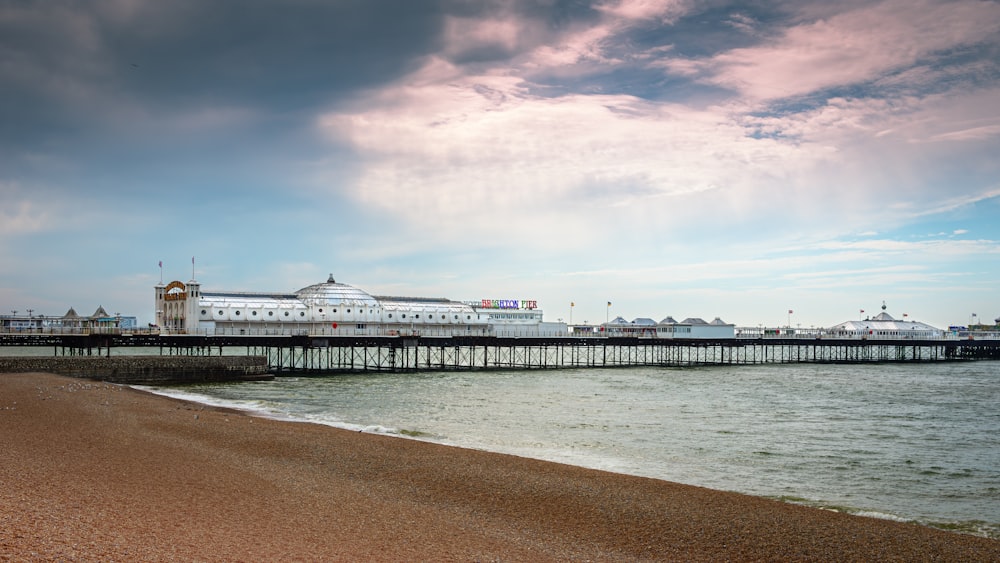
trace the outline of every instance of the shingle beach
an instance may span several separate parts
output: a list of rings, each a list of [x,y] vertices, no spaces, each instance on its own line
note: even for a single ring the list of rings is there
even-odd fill
[[[754,497],[516,457],[303,423],[272,420],[162,397],[127,387],[45,374],[6,374],[0,382],[0,561],[829,561],[1000,561],[1000,541],[910,524],[843,514]]]

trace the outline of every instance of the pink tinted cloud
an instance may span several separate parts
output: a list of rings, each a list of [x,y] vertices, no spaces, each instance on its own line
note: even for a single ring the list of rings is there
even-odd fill
[[[855,84],[876,79],[884,74],[907,67],[940,51],[982,42],[1000,32],[1000,5],[995,3],[971,2],[938,3],[892,0],[792,26],[773,39],[756,46],[724,52],[698,64],[709,82],[732,89],[752,99],[765,100],[808,94],[825,88]]]

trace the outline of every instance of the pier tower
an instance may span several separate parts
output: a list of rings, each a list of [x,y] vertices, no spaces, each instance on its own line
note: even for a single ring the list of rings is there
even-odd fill
[[[200,283],[194,278],[185,283],[176,280],[164,285],[162,283],[155,286],[155,300],[156,324],[168,332],[196,332],[198,325],[198,308],[201,295]]]

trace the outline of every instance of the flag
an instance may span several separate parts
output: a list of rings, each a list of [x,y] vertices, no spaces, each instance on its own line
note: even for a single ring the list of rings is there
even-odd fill
[[[793,314],[793,310],[789,309],[788,312],[788,314]]]
[[[607,306],[609,307],[613,304],[610,302],[611,301],[607,302]]]
[[[571,302],[571,307],[574,307],[575,306],[575,302]]]
[[[163,265],[162,261],[163,260],[159,261],[159,266],[161,269]]]
[[[862,313],[866,312],[862,309],[860,311],[860,313],[864,314]]]

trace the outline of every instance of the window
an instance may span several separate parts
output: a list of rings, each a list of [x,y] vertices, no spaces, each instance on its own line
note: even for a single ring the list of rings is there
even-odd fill
[[[236,316],[240,316],[241,312],[237,310],[235,313]]]
[[[305,316],[305,312],[300,312],[300,317],[304,317]]]
[[[287,311],[285,311],[284,314],[285,317],[288,317],[289,316],[289,312]]]
[[[273,317],[274,313],[273,311],[269,311],[268,314],[269,317]]]
[[[201,310],[201,315],[203,316],[207,314],[207,311],[205,310]]]
[[[224,311],[222,310],[218,310],[218,315],[220,316],[224,315]]]
[[[253,311],[251,315],[256,317],[258,313],[257,311]]]

